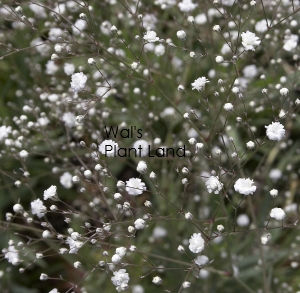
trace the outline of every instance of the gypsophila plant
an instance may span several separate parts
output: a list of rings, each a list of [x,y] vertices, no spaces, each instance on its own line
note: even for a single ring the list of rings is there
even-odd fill
[[[144,0],[62,1],[38,0],[15,2],[7,0],[0,2],[0,64],[1,76],[0,139],[0,244],[1,248],[0,279],[1,292],[55,293],[130,292],[260,292],[271,293],[300,292],[298,268],[300,264],[299,207],[300,146],[299,133],[299,60],[300,2],[296,0],[251,1],[223,0]]]

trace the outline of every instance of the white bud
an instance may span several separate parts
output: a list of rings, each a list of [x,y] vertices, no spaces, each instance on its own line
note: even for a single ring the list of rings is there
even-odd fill
[[[215,59],[216,62],[218,63],[222,63],[224,60],[223,56],[217,56]]]
[[[179,31],[177,31],[177,37],[182,40],[184,40],[186,38],[186,34],[185,31],[181,30]]]
[[[84,173],[85,178],[90,179],[92,178],[92,172],[89,170],[85,170]]]
[[[89,58],[88,60],[88,64],[92,66],[96,65],[96,61],[92,58]]]
[[[192,220],[193,219],[193,215],[189,212],[185,213],[185,218],[188,220]]]
[[[116,26],[114,25],[112,25],[110,30],[111,30],[112,33],[116,33],[118,31]]]
[[[277,189],[273,189],[270,191],[270,195],[274,198],[278,196],[278,190]]]
[[[152,283],[154,283],[156,285],[160,285],[162,283],[162,279],[158,276],[157,276],[153,278]]]
[[[45,281],[48,279],[48,275],[47,275],[43,273],[40,275],[40,280]]]

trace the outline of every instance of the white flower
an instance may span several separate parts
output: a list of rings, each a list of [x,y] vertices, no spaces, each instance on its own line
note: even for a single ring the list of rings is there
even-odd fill
[[[155,35],[157,35],[155,31],[148,30],[144,36],[143,39],[146,41],[152,43],[150,42],[155,42],[159,40],[159,38]]]
[[[145,183],[140,180],[142,179],[136,178],[130,178],[129,181],[126,181],[126,191],[127,191],[129,195],[136,196],[142,194],[145,189],[146,191],[146,188]]]
[[[88,64],[92,66],[96,65],[96,60],[95,62],[94,58],[89,58],[88,60]]]
[[[221,232],[225,229],[223,225],[217,225],[217,229],[220,233]]]
[[[270,217],[275,219],[279,221],[282,221],[285,217],[285,211],[284,213],[283,209],[279,208],[273,208],[270,213]]]
[[[19,213],[23,212],[23,208],[21,204],[18,203],[14,205],[13,208],[13,209],[15,213]]]
[[[115,275],[111,278],[111,280],[114,286],[116,286],[117,291],[119,292],[124,291],[122,288],[123,286],[123,288],[127,287],[124,285],[128,285],[129,280],[129,276],[125,269],[121,269],[117,271],[116,270],[113,274]]]
[[[271,169],[269,175],[270,179],[274,180],[272,181],[278,181],[281,177],[282,179],[282,171],[280,169],[274,168],[275,169]]]
[[[222,63],[224,60],[223,56],[220,56],[220,55],[216,57],[215,60],[217,63]]]
[[[65,124],[66,127],[71,128],[76,125],[76,117],[73,113],[69,112],[67,112],[63,114],[62,120]]]
[[[262,236],[261,239],[261,243],[264,245],[266,245],[268,241],[268,237],[266,236]]]
[[[157,276],[153,278],[152,283],[154,283],[156,285],[160,285],[162,283],[162,279],[158,276]]]
[[[237,180],[234,186],[235,191],[240,193],[241,194],[246,195],[253,194],[256,190],[256,186],[254,185],[254,181],[249,178],[248,179],[242,178],[241,178]]]
[[[220,194],[218,193],[222,190],[223,184],[219,181],[219,177],[217,176],[211,176],[206,180],[206,184],[205,182],[208,192],[210,193],[214,192],[216,194]]]
[[[56,198],[57,194],[57,187],[53,185],[51,186],[46,190],[44,192],[44,200],[46,200],[50,198],[52,199]]]
[[[205,242],[200,233],[194,233],[189,240],[190,245],[189,246],[190,251],[194,253],[200,253],[204,248]]]
[[[197,266],[202,266],[206,265],[209,261],[209,258],[207,256],[203,255],[199,256],[196,256],[198,257],[194,260],[195,264],[199,265]]]
[[[74,73],[75,69],[75,68],[74,64],[70,63],[65,63],[64,66],[64,71],[66,75],[72,75]]]
[[[100,153],[105,154],[105,156],[110,157],[114,156],[118,149],[118,143],[116,143],[112,140],[105,140],[99,145],[99,149]]]
[[[26,159],[28,156],[28,152],[26,150],[22,150],[19,154],[21,158]]]
[[[74,93],[78,93],[80,91],[84,89],[87,79],[87,78],[88,77],[81,72],[80,73],[76,73],[72,75],[71,80],[72,80],[70,84],[71,84],[71,88]]]
[[[39,200],[41,199],[37,199],[31,202],[31,210],[33,215],[37,215],[40,218],[44,216],[46,212],[46,208],[43,204],[43,201]]]
[[[184,40],[186,37],[186,32],[182,30],[176,32],[178,33],[176,34],[179,39]]]
[[[224,106],[224,110],[227,111],[232,111],[233,109],[233,105],[230,103],[226,103]]]
[[[13,264],[14,265],[18,265],[20,262],[18,251],[19,250],[16,250],[14,246],[9,246],[5,253],[4,257],[8,260],[8,262]]]
[[[271,21],[269,20],[265,21],[267,20],[263,19],[261,20],[256,22],[255,27],[256,32],[261,33],[265,33],[268,29],[267,22],[269,26],[271,25]]]
[[[281,88],[280,91],[281,96],[286,97],[288,95],[289,91],[287,88]]]
[[[70,249],[69,253],[72,254],[76,254],[81,247],[83,246],[83,242],[77,241],[73,239],[70,237],[68,237],[66,241],[66,245],[67,243],[70,247]]]
[[[242,39],[242,44],[245,48],[246,51],[250,50],[255,51],[254,46],[258,46],[260,43],[261,42],[259,38],[255,36],[255,34],[249,31],[245,32],[247,33],[243,32],[241,35]]]
[[[246,143],[246,147],[249,149],[251,149],[255,148],[255,143],[252,141],[250,141]]]
[[[178,6],[181,12],[190,12],[194,10],[197,6],[197,4],[195,4],[190,0],[181,0],[183,1],[179,3]]]
[[[192,85],[192,90],[197,89],[195,90],[202,91],[205,86],[205,84],[209,82],[210,81],[205,78],[207,77],[201,77],[197,79],[193,82],[195,83],[190,84]]]
[[[277,189],[273,189],[270,191],[270,195],[274,198],[278,196],[278,190]]]
[[[245,227],[249,225],[250,221],[249,217],[245,214],[242,214],[238,216],[236,221],[238,226],[243,227]]]
[[[6,125],[5,127],[4,125],[0,127],[0,142],[4,140],[4,139],[8,137],[9,133],[13,132],[12,131],[12,130],[11,126],[6,127]]]
[[[136,230],[140,230],[146,228],[147,226],[146,222],[142,219],[138,218],[140,219],[138,219],[134,222],[135,228]]]
[[[55,288],[53,289],[48,293],[59,293],[57,289]]]
[[[147,170],[147,165],[144,161],[140,161],[137,166],[137,171],[142,174],[144,174]]]
[[[282,140],[285,134],[285,130],[283,125],[279,122],[272,122],[272,124],[270,124],[267,126],[265,126],[266,130],[266,134],[269,139],[274,141],[278,141]]]
[[[155,46],[154,51],[155,55],[159,57],[165,54],[165,46],[163,44],[159,44]]]
[[[64,172],[60,178],[60,182],[63,187],[67,189],[70,189],[73,185],[72,179],[72,175],[68,172]]]
[[[127,249],[124,247],[119,247],[117,248],[116,249],[116,254],[118,254],[121,258],[125,256],[126,254]]]
[[[122,259],[120,255],[116,254],[115,253],[112,257],[111,261],[113,262],[111,263],[121,263],[122,261]]]
[[[40,275],[40,280],[42,281],[46,281],[48,279],[48,275],[43,273]]]
[[[297,46],[299,38],[299,36],[294,34],[290,34],[292,35],[285,36],[283,49],[286,51],[291,52],[289,51],[294,51]]]

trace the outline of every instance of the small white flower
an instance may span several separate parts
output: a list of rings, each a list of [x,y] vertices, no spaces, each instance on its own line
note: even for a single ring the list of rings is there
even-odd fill
[[[48,279],[48,275],[47,275],[43,273],[40,275],[40,280],[44,281]]]
[[[259,45],[261,41],[260,40],[255,34],[249,31],[245,32],[247,33],[243,32],[241,35],[242,39],[242,45],[244,46],[246,51],[250,50],[255,51],[255,47]]]
[[[56,198],[57,194],[57,187],[53,185],[51,186],[46,190],[44,192],[44,200],[46,200],[50,198],[51,199],[52,199]]]
[[[185,213],[185,218],[188,220],[192,220],[193,219],[193,215],[189,212]]]
[[[240,193],[241,194],[246,195],[253,194],[256,190],[256,186],[254,185],[254,181],[249,178],[248,179],[242,178],[241,178],[237,180],[234,186],[235,191]]]
[[[262,236],[261,239],[261,243],[264,245],[266,245],[268,241],[268,237],[266,236]]]
[[[71,88],[74,93],[78,93],[80,91],[84,89],[87,79],[87,78],[88,77],[81,72],[80,73],[76,73],[71,76],[71,80],[72,80],[70,84],[71,84]]]
[[[184,13],[193,11],[197,6],[197,4],[195,4],[190,0],[181,0],[183,1],[179,3],[178,6],[181,12],[185,12]]]
[[[134,222],[135,228],[136,230],[140,230],[146,228],[147,226],[146,222],[142,219],[138,219]]]
[[[45,230],[44,232],[43,230],[42,237],[45,238],[51,238],[51,234],[49,230]]]
[[[189,288],[191,285],[191,283],[187,281],[185,281],[184,283],[183,281],[182,287],[185,288]]]
[[[218,63],[222,63],[224,60],[223,56],[217,56],[215,59],[216,62]]]
[[[176,34],[177,36],[180,40],[184,40],[186,38],[186,34],[185,31],[181,30],[176,32],[178,33]]]
[[[28,156],[28,152],[26,150],[22,150],[19,154],[22,159],[26,159]]]
[[[214,24],[213,29],[215,32],[220,32],[221,31],[221,27],[219,25],[215,25]]]
[[[133,70],[137,70],[137,69],[139,65],[139,63],[137,62],[133,62],[131,65],[131,69]]]
[[[222,225],[217,225],[217,229],[220,233],[221,232],[224,230],[224,226]]]
[[[44,216],[46,212],[46,208],[43,204],[43,202],[39,199],[37,199],[31,202],[31,210],[33,215],[37,215],[40,218]]]
[[[69,112],[65,112],[67,113],[64,113],[62,117],[62,121],[64,122],[66,127],[71,128],[75,126],[76,124],[76,117],[73,113]]]
[[[117,27],[114,25],[112,25],[110,30],[112,31],[110,32],[116,33],[117,31]]]
[[[60,178],[60,182],[63,187],[67,189],[70,189],[73,185],[72,179],[72,175],[68,172],[66,172],[62,174]]]
[[[272,124],[270,124],[267,126],[265,126],[266,130],[266,134],[269,139],[274,141],[278,141],[282,140],[285,134],[285,130],[283,125],[279,122],[272,122]]]
[[[270,191],[270,195],[274,198],[278,196],[278,190],[277,189],[273,189]]]
[[[77,261],[74,263],[74,267],[78,269],[79,268],[81,267],[81,262]]]
[[[199,256],[194,260],[195,264],[199,265],[197,266],[202,266],[206,265],[209,261],[209,258],[207,256],[203,255],[200,256]]]
[[[252,141],[250,141],[246,143],[246,147],[249,149],[251,149],[255,148],[255,143]]]
[[[15,246],[10,245],[6,250],[4,258],[5,257],[8,261],[8,262],[13,264],[14,265],[18,265],[20,262],[18,251],[18,250],[15,249]]]
[[[195,90],[202,91],[204,88],[206,86],[204,85],[210,81],[205,78],[207,77],[200,77],[194,81],[195,82],[191,84],[192,86],[192,90],[197,89]]]
[[[282,97],[286,97],[288,95],[289,91],[287,88],[281,88],[280,91],[280,93]]]
[[[157,36],[156,32],[154,31],[148,30],[150,31],[147,31],[143,38],[145,41],[149,42],[149,43],[158,41],[160,39]]]
[[[129,195],[136,196],[137,196],[143,193],[144,189],[145,191],[146,189],[145,183],[140,180],[142,179],[136,178],[132,178],[127,181],[126,182],[126,191],[127,191]]]
[[[111,263],[116,263],[117,264],[122,262],[122,259],[120,255],[116,254],[115,253],[112,257],[111,261],[113,262]]]
[[[114,275],[111,279],[113,285],[117,287],[118,292],[123,291],[122,289],[121,291],[121,286],[127,285],[129,281],[129,276],[125,269],[121,269],[119,270],[114,272],[113,275]]]
[[[230,103],[226,103],[224,106],[225,111],[232,111],[233,109],[233,105]]]
[[[21,204],[15,204],[13,207],[13,209],[15,213],[19,213],[23,212],[23,208]]]
[[[157,276],[153,278],[152,283],[154,283],[156,285],[160,285],[162,283],[162,279],[158,276]]]
[[[146,173],[147,169],[147,165],[144,161],[140,161],[137,166],[137,171],[142,174]]]
[[[117,248],[116,249],[116,254],[118,254],[121,258],[125,256],[126,254],[127,249],[124,247],[119,247]]]
[[[195,21],[194,17],[192,16],[188,16],[187,20],[188,22],[193,24]]]
[[[223,188],[223,184],[219,181],[219,177],[217,176],[211,176],[206,180],[206,184],[205,182],[208,192],[210,193],[214,192],[215,194],[219,194],[219,193],[222,189]]]
[[[273,208],[270,213],[270,217],[275,219],[279,221],[282,221],[285,217],[285,211],[284,213],[283,209],[279,208]]]
[[[200,253],[204,248],[205,242],[200,233],[194,233],[189,240],[189,248],[191,252],[196,253]]]

